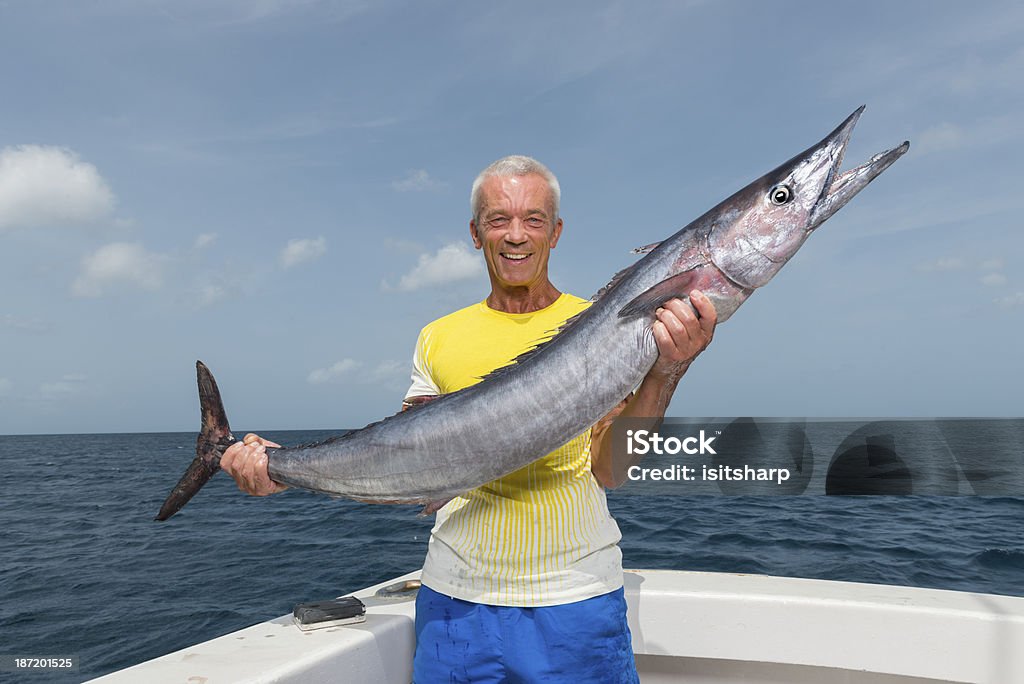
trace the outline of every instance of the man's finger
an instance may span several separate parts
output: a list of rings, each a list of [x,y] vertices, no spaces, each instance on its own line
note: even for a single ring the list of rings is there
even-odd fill
[[[677,346],[685,346],[692,340],[702,339],[702,330],[697,315],[692,307],[680,300],[676,299],[666,303],[666,307],[672,317],[664,319],[667,324],[674,320],[678,322],[679,328],[675,330],[670,325],[670,329],[675,331]]]
[[[237,458],[242,449],[244,449],[244,444],[236,442],[226,449],[222,455],[220,461],[220,467],[230,474]]]
[[[710,339],[717,321],[717,311],[710,299],[703,293],[695,289],[690,295],[690,299],[700,316],[700,326],[708,339]]]
[[[675,300],[666,303],[666,307],[658,310],[658,318],[665,326],[667,330],[672,336],[677,346],[681,346],[686,343],[690,331],[684,316],[677,311],[681,303]],[[693,326],[696,327],[696,318],[691,315]]]
[[[661,356],[673,356],[678,350],[674,340],[663,322],[659,319],[653,323],[651,329]]]

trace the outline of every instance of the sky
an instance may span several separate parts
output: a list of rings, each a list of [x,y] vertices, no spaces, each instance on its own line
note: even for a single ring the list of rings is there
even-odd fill
[[[911,151],[816,232],[784,270],[725,324],[682,382],[668,413],[675,416],[904,417],[939,416],[1021,416],[1024,248],[1020,162],[1024,143],[1024,6],[1010,2],[699,2],[432,3],[289,0],[97,0],[89,3],[0,1],[0,434],[196,431],[199,423],[193,362],[201,358],[217,376],[232,427],[237,431],[358,427],[396,411],[409,381],[413,343],[424,323],[487,296],[486,270],[468,235],[470,185],[481,168],[505,154],[534,155],[559,175],[565,231],[550,263],[555,286],[587,298],[634,258],[629,249],[665,238],[741,187],[818,140],[861,104],[868,105],[846,154],[847,169],[909,138]]]

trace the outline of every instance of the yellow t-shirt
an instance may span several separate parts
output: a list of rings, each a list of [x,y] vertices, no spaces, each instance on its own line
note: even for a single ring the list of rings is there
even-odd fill
[[[461,495],[438,511],[421,580],[435,591],[468,601],[497,605],[536,606],[570,603],[606,593],[622,587],[621,553],[616,545],[622,535],[608,511],[604,490],[591,474],[589,430],[553,452],[518,471]],[[563,321],[586,308],[590,302],[564,293],[551,306],[526,314],[511,314],[493,310],[483,301],[434,321],[421,330],[414,356],[413,384],[406,397],[450,393],[474,384],[484,375],[504,365],[553,333]]]

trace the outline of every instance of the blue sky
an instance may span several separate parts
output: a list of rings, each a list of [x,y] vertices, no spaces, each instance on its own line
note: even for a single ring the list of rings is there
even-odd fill
[[[552,278],[561,289],[588,296],[632,259],[628,249],[668,236],[733,191],[822,137],[858,105],[868,105],[847,155],[848,167],[910,138],[910,152],[815,234],[783,272],[728,322],[678,390],[671,414],[710,416],[1020,416],[1024,279],[1020,176],[1024,112],[1024,8],[1014,3],[907,2],[821,3],[772,2],[366,3],[305,0],[0,2],[0,433],[195,430],[199,424],[192,363],[202,358],[216,374],[235,430],[355,427],[395,411],[405,390],[415,334],[431,319],[486,296],[482,259],[468,241],[468,193],[475,173],[497,157],[518,152],[539,157],[561,178],[565,233],[552,259]]]

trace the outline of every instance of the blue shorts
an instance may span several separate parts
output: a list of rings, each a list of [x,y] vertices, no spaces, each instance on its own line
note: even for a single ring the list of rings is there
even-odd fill
[[[414,684],[435,684],[513,682],[550,682],[639,684],[632,650],[623,589],[582,601],[549,607],[525,608],[478,604],[448,597],[422,586],[416,600],[415,630],[417,642],[414,660]]]

